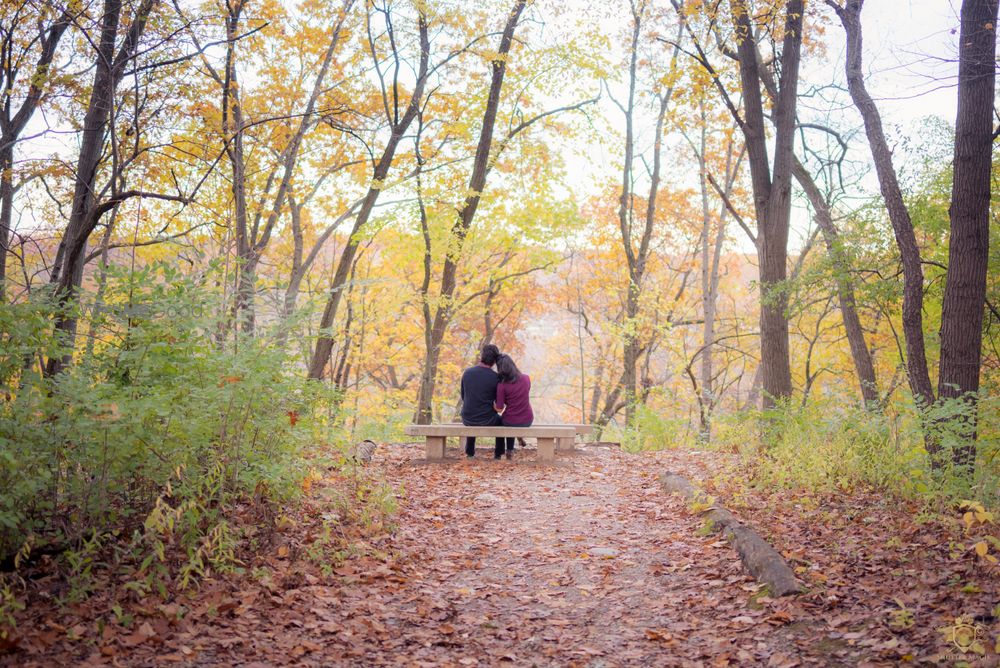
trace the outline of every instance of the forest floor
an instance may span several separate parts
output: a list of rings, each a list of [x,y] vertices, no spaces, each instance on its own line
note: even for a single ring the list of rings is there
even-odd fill
[[[996,665],[998,580],[995,568],[955,550],[956,526],[940,519],[915,523],[915,508],[886,502],[876,496],[801,497],[786,491],[745,489],[716,473],[725,468],[722,455],[675,451],[629,455],[614,447],[588,446],[558,457],[555,465],[538,465],[533,449],[518,450],[513,461],[495,461],[485,449],[470,461],[451,449],[446,463],[421,462],[422,445],[382,446],[363,475],[386,480],[397,491],[399,507],[389,527],[361,516],[355,528],[341,528],[329,499],[354,483],[333,472],[314,486],[295,519],[280,523],[271,543],[240,574],[217,575],[168,603],[148,598],[123,602],[120,596],[100,591],[81,604],[57,606],[40,598],[20,616],[16,650],[0,658],[0,665],[215,665],[618,666],[955,665]],[[667,469],[700,481],[787,557],[805,586],[804,594],[772,600],[743,570],[737,554],[678,499],[664,494],[657,477]],[[949,637],[957,615],[965,615],[986,656],[962,651]]]

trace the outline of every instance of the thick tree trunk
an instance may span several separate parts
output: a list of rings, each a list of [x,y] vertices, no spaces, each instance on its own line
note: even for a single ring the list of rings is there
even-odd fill
[[[77,318],[72,311],[72,303],[82,282],[86,246],[90,235],[99,221],[100,211],[96,204],[94,195],[98,169],[102,160],[115,94],[127,63],[132,60],[151,13],[158,0],[144,0],[137,9],[123,43],[117,53],[115,48],[122,9],[122,0],[104,0],[100,38],[97,46],[94,81],[83,125],[81,144],[75,175],[74,192],[70,217],[57,253],[58,262],[54,266],[50,281],[56,285],[56,294],[61,307],[54,324],[56,332],[64,336],[71,348],[76,333]],[[67,352],[62,358],[56,357],[49,359],[46,369],[47,375],[53,376],[72,360],[72,352]]]
[[[926,359],[922,316],[923,294],[923,274],[920,255],[911,219],[907,210],[892,162],[892,156],[885,137],[879,112],[865,85],[862,67],[862,32],[860,18],[863,0],[848,0],[844,8],[828,0],[827,4],[834,8],[845,30],[847,38],[846,75],[850,94],[862,117],[881,189],[900,253],[904,276],[902,318],[906,349],[908,377],[914,400],[922,409],[935,400]],[[929,440],[928,444],[933,450],[935,446]]]
[[[744,117],[739,121],[746,141],[758,228],[757,249],[759,259],[761,375],[764,408],[769,408],[792,394],[787,307],[787,247],[790,215],[791,171],[793,156],[798,75],[802,37],[802,0],[789,0],[785,6],[785,21],[778,95],[774,105],[775,149],[773,169],[769,161],[754,26],[745,0],[732,0],[733,22],[739,38],[738,58],[743,96]]]
[[[940,332],[941,350],[938,385],[939,400],[962,398],[970,403],[969,415],[960,417],[963,445],[954,452],[955,464],[973,469],[976,457],[976,394],[979,389],[983,322],[989,254],[989,234],[995,77],[998,0],[963,0],[960,18],[958,103],[954,152],[952,196],[950,210],[950,244]]]

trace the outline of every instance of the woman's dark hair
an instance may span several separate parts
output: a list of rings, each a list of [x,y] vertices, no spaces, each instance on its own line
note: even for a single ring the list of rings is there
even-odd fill
[[[511,357],[505,354],[500,354],[496,363],[500,383],[512,383],[517,382],[521,374],[518,368]]]
[[[498,347],[493,344],[488,344],[481,349],[480,361],[488,366],[492,367],[496,362],[500,354]]]

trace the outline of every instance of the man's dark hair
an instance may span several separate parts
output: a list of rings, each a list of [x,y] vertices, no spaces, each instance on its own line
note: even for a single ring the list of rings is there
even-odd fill
[[[501,383],[513,383],[517,382],[521,374],[513,360],[509,355],[501,354],[497,360],[497,372]]]
[[[492,367],[495,363],[500,354],[500,352],[497,346],[493,344],[488,344],[482,348],[480,359],[483,364]]]

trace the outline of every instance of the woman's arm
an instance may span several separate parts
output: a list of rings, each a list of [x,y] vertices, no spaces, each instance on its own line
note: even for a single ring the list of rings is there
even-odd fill
[[[501,414],[506,407],[505,400],[505,392],[504,383],[499,383],[497,389],[497,394],[496,399],[494,403],[494,409]]]

